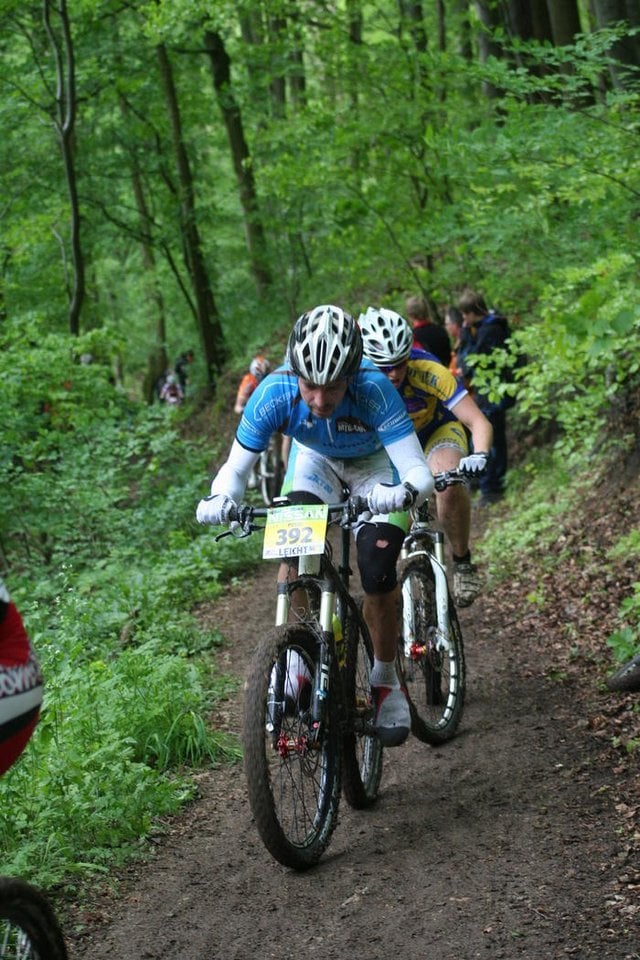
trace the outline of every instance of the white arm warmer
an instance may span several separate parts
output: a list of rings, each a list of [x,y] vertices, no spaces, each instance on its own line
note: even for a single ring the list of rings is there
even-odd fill
[[[222,466],[214,478],[211,485],[211,495],[222,494],[229,496],[237,503],[242,499],[251,469],[261,454],[247,450],[234,440],[227,460]]]
[[[434,492],[434,481],[416,433],[412,434],[387,446],[386,451],[397,470],[402,482],[410,483],[418,492],[416,503],[420,504]]]

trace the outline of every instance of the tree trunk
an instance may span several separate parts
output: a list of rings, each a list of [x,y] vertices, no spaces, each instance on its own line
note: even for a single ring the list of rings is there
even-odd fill
[[[496,27],[504,27],[505,25],[497,5],[489,0],[474,0],[478,17],[482,26],[477,36],[479,60],[483,64],[491,55],[498,58],[502,57],[501,47],[493,40],[492,33]],[[500,96],[500,91],[492,84],[486,81],[483,84],[483,91],[487,97],[494,98]]]
[[[508,0],[507,8],[509,32],[511,37],[529,41],[548,42],[553,43],[552,31],[545,0]],[[528,70],[535,76],[541,76],[549,71],[540,64],[532,61],[530,56],[525,52],[519,52],[517,48],[513,56],[518,66]],[[528,101],[545,100],[547,96],[540,91],[528,96]]]
[[[553,33],[546,0],[530,0],[532,31],[532,37],[542,43],[545,42],[553,43]]]
[[[581,27],[577,0],[547,0],[547,8],[551,25],[554,44],[558,46],[564,46],[573,43],[574,39],[581,31]]]
[[[244,217],[245,235],[251,266],[259,298],[265,298],[273,279],[268,265],[266,238],[260,215],[259,205],[249,150],[244,134],[241,114],[231,86],[231,70],[230,61],[222,38],[217,32],[205,31],[205,47],[209,56],[215,92],[226,129]]]
[[[174,147],[180,194],[180,224],[184,242],[187,265],[192,282],[196,304],[200,337],[203,349],[209,384],[214,385],[215,374],[221,372],[227,353],[222,329],[203,257],[197,222],[192,176],[182,133],[181,118],[171,66],[166,48],[162,43],[156,48],[160,70],[160,74],[168,111]]]
[[[269,43],[274,45],[276,52],[274,59],[276,65],[270,81],[271,104],[274,118],[283,119],[286,113],[286,91],[285,74],[283,66],[284,54],[283,48],[286,32],[286,20],[281,17],[269,17]]]
[[[75,60],[66,0],[59,0],[58,6],[54,7],[50,0],[43,0],[43,20],[53,54],[56,72],[56,115],[55,128],[60,144],[70,205],[71,252],[74,273],[69,307],[68,320],[70,333],[76,337],[80,331],[80,315],[85,294],[85,277],[84,258],[80,240],[80,215],[74,154],[74,132],[77,106],[75,84]],[[51,24],[52,9],[60,16],[62,43],[58,42]]]
[[[455,32],[457,47],[457,52],[466,60],[471,62],[473,58],[473,52],[469,14],[469,0],[452,0],[452,6],[454,15],[457,21],[457,29]]]
[[[296,110],[302,109],[306,103],[306,79],[303,54],[304,46],[304,32],[297,9],[293,7],[290,16],[294,45],[289,55],[290,68],[289,73],[289,84],[292,104]]]
[[[640,21],[640,3],[636,0],[594,0],[594,7],[598,27],[612,26],[616,23],[625,21],[632,26],[637,26]],[[625,71],[617,65],[640,66],[640,40],[637,35],[632,37],[627,35],[615,43],[611,50],[611,54],[616,62],[610,66],[610,73],[613,85],[620,88],[626,84]]]
[[[155,343],[149,353],[146,373],[143,385],[143,397],[150,404],[155,400],[155,388],[159,377],[166,371],[168,366],[166,324],[166,314],[163,296],[157,277],[155,257],[151,238],[152,220],[147,203],[143,183],[143,179],[135,153],[131,151],[130,158],[132,188],[140,223],[141,238],[140,243],[150,301],[155,305],[156,327]],[[125,120],[129,113],[129,106],[124,96],[119,91],[118,98],[121,111]]]

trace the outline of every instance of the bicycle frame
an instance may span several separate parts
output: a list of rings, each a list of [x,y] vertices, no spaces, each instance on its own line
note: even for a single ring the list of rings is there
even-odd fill
[[[332,659],[336,649],[335,618],[343,619],[342,605],[349,596],[349,575],[350,535],[356,508],[354,500],[340,504],[329,505],[329,514],[341,512],[341,554],[339,567],[335,568],[330,558],[330,547],[326,544],[324,554],[303,555],[297,558],[298,566],[297,577],[292,581],[285,581],[277,583],[277,593],[275,626],[283,626],[288,623],[291,606],[291,595],[296,589],[317,588],[320,583],[320,605],[313,618],[320,628],[318,638],[317,680],[313,698],[313,718],[316,742],[320,738],[325,717],[324,705],[328,693]],[[359,616],[362,626],[366,631],[366,626]]]

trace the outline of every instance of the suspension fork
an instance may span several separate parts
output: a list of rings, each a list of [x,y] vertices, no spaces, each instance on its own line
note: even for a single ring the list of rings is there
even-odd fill
[[[421,549],[416,552],[428,559],[433,572],[435,585],[436,616],[438,632],[438,639],[442,639],[448,644],[450,629],[448,597],[444,551],[444,534],[440,531],[428,531],[428,536],[432,545],[432,550]],[[403,636],[405,656],[410,658],[416,639],[415,634],[414,613],[409,581],[405,580],[402,587],[403,593]],[[404,560],[413,553],[406,541],[401,556]]]
[[[435,580],[436,592],[436,609],[438,629],[441,637],[448,643],[450,630],[449,611],[449,599],[444,552],[444,534],[440,531],[432,532],[433,551],[430,560]]]

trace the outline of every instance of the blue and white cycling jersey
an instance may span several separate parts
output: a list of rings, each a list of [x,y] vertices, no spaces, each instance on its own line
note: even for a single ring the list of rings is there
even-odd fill
[[[263,379],[250,397],[239,424],[236,435],[238,442],[247,450],[259,452],[267,447],[272,433],[279,432],[292,437],[301,444],[325,456],[346,459],[368,456],[396,441],[412,434],[414,429],[399,393],[384,374],[380,373],[369,360],[363,360],[360,370],[351,378],[345,396],[329,419],[316,418],[301,398],[297,375],[285,364]]]

